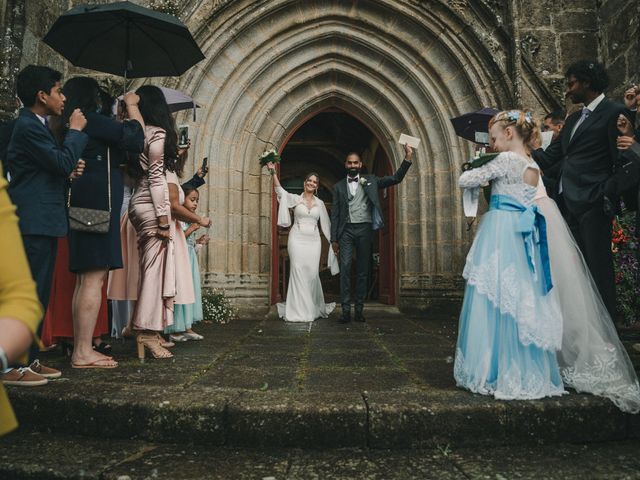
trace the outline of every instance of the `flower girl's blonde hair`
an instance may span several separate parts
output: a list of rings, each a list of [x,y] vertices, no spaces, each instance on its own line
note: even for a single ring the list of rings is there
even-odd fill
[[[508,110],[497,113],[489,122],[489,129],[494,125],[498,123],[503,124],[503,128],[510,126],[514,128],[523,141],[526,146],[530,148],[531,145],[539,142],[541,133],[539,121],[535,119],[532,113],[528,111],[516,110]]]

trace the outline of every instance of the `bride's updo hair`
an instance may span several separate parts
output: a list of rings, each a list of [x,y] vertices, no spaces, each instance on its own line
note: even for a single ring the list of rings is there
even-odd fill
[[[502,111],[495,115],[489,122],[489,130],[494,125],[500,123],[505,128],[509,126],[513,127],[522,139],[525,145],[530,146],[538,142],[541,134],[539,121],[534,118],[532,113],[528,111],[516,110]]]

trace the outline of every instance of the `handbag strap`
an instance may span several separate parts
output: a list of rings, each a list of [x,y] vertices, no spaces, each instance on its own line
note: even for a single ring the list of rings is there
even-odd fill
[[[110,214],[112,209],[111,186],[111,178],[110,174],[111,170],[110,161],[110,149],[111,148],[107,147],[107,169],[108,191],[108,210]],[[67,204],[67,208],[70,208],[71,204],[71,185],[68,190]]]
[[[112,209],[111,188],[111,174],[110,176],[111,168],[110,153],[110,149],[107,145],[107,167],[108,189],[108,210],[110,213]]]

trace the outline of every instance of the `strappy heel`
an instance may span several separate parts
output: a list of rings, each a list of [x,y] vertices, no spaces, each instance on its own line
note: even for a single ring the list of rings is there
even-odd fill
[[[145,358],[145,349],[148,349],[154,359],[169,358],[173,357],[173,354],[168,350],[161,346],[159,339],[155,333],[141,333],[136,336],[138,358],[143,362]]]

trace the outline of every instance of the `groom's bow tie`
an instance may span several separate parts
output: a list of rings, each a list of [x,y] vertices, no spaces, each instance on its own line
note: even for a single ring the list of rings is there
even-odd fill
[[[348,182],[356,182],[358,181],[358,177],[348,177]]]

